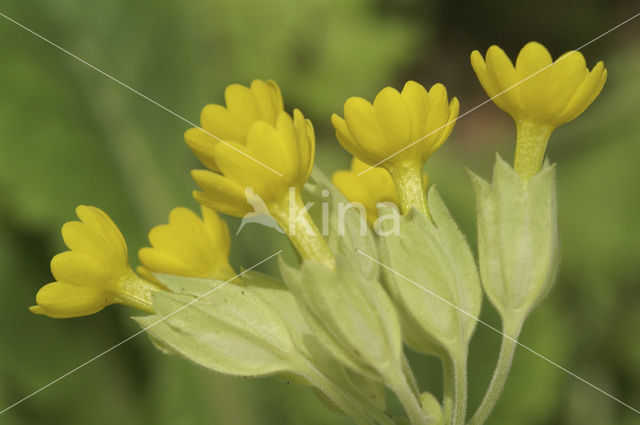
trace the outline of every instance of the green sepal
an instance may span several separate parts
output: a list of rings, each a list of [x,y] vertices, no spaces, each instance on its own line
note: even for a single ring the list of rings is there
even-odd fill
[[[385,395],[383,386],[378,382],[344,368],[327,350],[314,334],[312,329],[305,320],[291,292],[287,290],[283,283],[267,275],[252,270],[243,275],[243,281],[273,308],[277,311],[287,326],[298,349],[308,360],[306,367],[302,369],[300,373],[284,373],[277,376],[291,383],[315,386],[314,390],[327,405],[348,414],[353,413],[354,406],[358,409],[362,409],[366,415],[376,420],[383,416],[386,405]],[[324,377],[332,385],[319,381],[318,377]]]
[[[389,292],[399,306],[398,310],[403,312],[403,329],[405,342],[415,350],[441,356],[445,350],[456,357],[465,355],[471,337],[475,329],[481,306],[481,285],[473,255],[464,236],[454,221],[436,189],[432,187],[428,194],[428,204],[431,218],[414,209],[398,219],[398,232],[392,232],[380,238],[380,242],[385,280]],[[384,211],[387,215],[392,211]]]
[[[210,369],[223,373],[242,376],[272,375],[291,383],[314,386],[317,392],[323,394],[323,399],[347,414],[358,424],[369,424],[371,418],[377,418],[378,422],[385,423],[384,407],[372,392],[377,384],[361,376],[357,387],[352,381],[352,376],[323,348],[304,319],[293,296],[280,281],[258,272],[250,271],[242,274],[243,287],[213,280],[156,274],[169,289],[180,294],[158,293],[154,307],[159,311],[157,315],[135,318],[148,332],[155,345],[165,353],[178,355]],[[252,341],[258,345],[258,349],[237,346],[241,352],[219,352],[226,347],[206,338],[207,333],[211,333],[233,347],[226,333],[229,328],[243,336],[244,330],[233,325],[243,326],[236,316],[224,315],[224,311],[216,311],[221,305],[242,312],[246,307],[257,312],[249,311],[249,317],[254,318],[259,326],[284,326],[291,340],[283,345],[296,347],[285,354],[275,355],[267,347],[281,343],[265,333],[263,340]],[[185,312],[193,309],[196,303],[200,309],[178,321],[174,320]],[[218,305],[213,301],[216,296],[225,304]],[[170,300],[179,299],[176,303],[166,303],[166,296]],[[260,363],[263,367],[258,371],[254,363]],[[247,356],[254,362],[247,366]],[[197,297],[203,297],[199,301],[193,302]],[[264,310],[269,314],[259,314]],[[229,360],[232,355],[239,356]]]
[[[354,207],[346,207],[351,204],[344,196],[317,167],[314,167],[308,181],[303,188],[302,195],[305,200],[315,202],[308,211],[325,237],[331,251],[335,254],[347,257],[350,261],[359,266],[359,271],[364,278],[377,280],[379,273],[379,265],[368,257],[377,258],[377,247],[375,239],[363,215]],[[361,254],[357,251],[364,252],[367,256]]]
[[[476,175],[470,172],[476,195],[480,273],[486,294],[504,320],[523,320],[529,313],[546,295],[554,283],[559,264],[559,246],[557,226],[557,206],[555,166],[545,163],[542,170],[525,184],[511,166],[497,156],[494,168],[493,182],[489,183]]]
[[[335,269],[330,269],[314,261],[305,261],[299,270],[293,269],[281,261],[281,271],[287,285],[296,298],[307,322],[312,328],[318,339],[328,351],[346,366],[371,379],[379,379],[390,374],[395,374],[402,369],[401,359],[402,353],[400,325],[393,304],[379,282],[363,278],[353,263],[347,257],[337,255]]]
[[[422,392],[419,397],[423,412],[427,418],[430,425],[444,425],[444,418],[442,408],[439,402],[434,395],[429,392]]]
[[[167,351],[173,352],[205,367],[222,373],[239,376],[262,376],[285,372],[298,372],[302,357],[297,348],[286,326],[278,313],[265,302],[250,288],[210,281],[213,290],[200,299],[188,294],[180,294],[161,291],[155,292],[153,296],[155,315],[135,318],[146,329],[157,345]],[[179,279],[184,281],[184,288],[195,287],[199,284],[204,284],[203,279],[180,278],[174,277],[174,282]]]

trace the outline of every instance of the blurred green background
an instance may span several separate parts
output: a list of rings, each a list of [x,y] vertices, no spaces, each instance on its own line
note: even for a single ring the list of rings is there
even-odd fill
[[[336,142],[328,120],[331,112],[340,112],[344,100],[353,94],[371,98],[380,88],[413,79],[427,85],[442,81],[466,111],[487,99],[468,64],[469,52],[499,43],[512,57],[527,40],[542,41],[555,56],[580,46],[638,12],[636,1],[589,0],[560,2],[371,0],[171,1],[4,0],[1,11],[195,123],[205,103],[222,103],[224,87],[231,82],[249,83],[252,78],[273,78],[281,84],[288,109],[299,106],[314,122],[318,138],[318,165],[328,173],[347,166],[349,158]],[[195,207],[188,170],[199,165],[181,139],[188,125],[6,20],[0,17],[0,347],[0,411],[139,330],[129,317],[136,312],[117,306],[85,319],[55,320],[28,313],[38,287],[52,280],[47,266],[51,257],[64,249],[59,232],[61,224],[73,218],[76,204],[93,204],[106,210],[121,228],[129,244],[132,261],[151,227],[166,221],[169,210],[176,205]],[[583,49],[589,65],[604,59],[610,75],[602,95],[580,118],[554,132],[548,154],[559,166],[560,227],[563,259],[558,285],[526,324],[522,342],[635,407],[640,407],[640,134],[640,18]],[[297,389],[275,379],[248,380],[217,375],[155,350],[143,334],[0,416],[1,424],[173,424],[345,424],[349,421],[325,408],[308,388]],[[639,416],[532,354],[519,349],[510,381],[489,424],[637,424]],[[495,150],[511,160],[515,130],[508,116],[489,103],[460,120],[445,147],[427,163],[428,171],[472,242],[475,238],[474,201],[465,166],[488,178]],[[488,382],[497,352],[500,336],[480,325],[471,348],[471,409],[477,405]],[[232,241],[233,265],[251,266],[287,243],[255,225]],[[440,392],[440,373],[434,360],[412,354],[422,387]],[[481,317],[496,326],[499,322],[488,304]],[[239,221],[231,219],[231,232],[235,232]],[[274,271],[275,261],[264,269]]]

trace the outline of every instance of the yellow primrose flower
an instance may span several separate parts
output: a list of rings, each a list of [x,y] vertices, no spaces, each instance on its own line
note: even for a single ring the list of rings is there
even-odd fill
[[[81,221],[66,222],[62,228],[63,239],[70,250],[56,255],[51,262],[51,270],[56,281],[46,285],[39,290],[36,296],[37,305],[29,308],[31,312],[55,318],[65,318],[89,315],[99,311],[108,305],[116,303],[128,305],[152,313],[151,291],[161,288],[135,275],[129,264],[126,243],[118,228],[102,209],[83,205],[77,207],[76,212]]]
[[[360,203],[365,207],[369,224],[373,225],[378,217],[377,204],[384,202],[389,202],[399,205],[400,200],[392,179],[389,173],[384,168],[376,167],[363,174],[359,174],[370,168],[367,164],[354,157],[352,160],[350,170],[340,170],[334,173],[332,177],[332,182],[345,196],[351,202]],[[425,187],[427,184],[427,175],[424,174]]]
[[[408,81],[400,92],[393,88],[387,87],[380,91],[372,104],[360,97],[350,97],[344,104],[344,119],[334,113],[331,118],[338,140],[345,149],[361,160],[371,165],[380,165],[388,169],[394,164],[408,160],[416,160],[422,163],[443,144],[452,130],[459,110],[459,102],[455,97],[449,102],[446,89],[442,84],[434,84],[429,91],[417,82]]]
[[[305,210],[299,191],[311,173],[315,152],[315,136],[312,124],[297,108],[293,112],[293,117],[283,110],[280,92],[275,83],[254,81],[250,90],[236,85],[227,97],[227,109],[234,117],[233,131],[221,132],[226,138],[224,142],[201,144],[197,154],[209,170],[192,170],[192,177],[202,191],[194,191],[194,198],[203,205],[223,213],[239,217],[254,215],[270,214],[290,237],[294,245],[305,258],[313,258],[332,266],[333,258],[317,228]],[[219,107],[208,106],[209,111],[204,116],[220,114],[219,124],[221,129],[225,115]]]
[[[178,207],[172,210],[169,216],[169,223],[154,227],[149,233],[149,239],[152,247],[147,247],[140,249],[138,255],[142,264],[137,270],[139,274],[152,281],[157,281],[152,273],[162,273],[181,276],[227,280],[237,275],[229,264],[228,259],[230,247],[230,238],[227,225],[218,215],[215,211],[202,206],[202,218],[188,208]]]
[[[526,181],[538,172],[542,163],[548,139],[552,131],[561,124],[571,121],[583,112],[596,98],[605,84],[607,72],[602,61],[598,62],[591,71],[587,68],[585,59],[579,51],[569,51],[554,61],[545,47],[535,42],[530,42],[520,50],[514,66],[503,50],[494,45],[489,48],[484,59],[478,50],[471,53],[471,64],[481,84],[496,105],[512,116],[517,125],[518,137],[514,167]]]
[[[402,209],[406,213],[410,207],[417,207],[426,212],[425,188],[422,183],[422,168],[425,162],[445,141],[452,130],[459,111],[459,101],[454,97],[449,102],[446,88],[441,84],[436,84],[428,91],[421,85],[413,81],[408,81],[400,92],[390,87],[383,88],[375,98],[373,104],[359,97],[350,97],[344,104],[344,119],[334,113],[331,119],[338,139],[341,145],[354,156],[370,165],[380,165],[389,171],[396,185]],[[368,169],[364,173],[373,171]]]
[[[249,88],[236,83],[228,86],[225,91],[225,96],[226,107],[214,104],[205,105],[201,113],[201,128],[194,128],[187,130],[184,136],[186,144],[190,147],[198,159],[209,169],[218,170],[212,153],[212,146],[222,141],[233,141],[244,144],[247,138],[250,126],[256,121],[260,120],[275,125],[280,112],[284,111],[283,101],[280,89],[274,81],[253,80]]]
[[[300,189],[309,176],[312,168],[315,150],[315,137],[312,125],[296,108],[293,118],[286,112],[280,112],[274,125],[261,120],[252,123],[244,143],[231,141],[214,145],[209,153],[215,159],[219,172],[204,170],[192,170],[192,176],[202,191],[195,191],[194,196],[201,204],[227,214],[242,217],[253,210],[247,198],[248,193],[257,195],[269,209],[282,207],[286,208],[290,188]]]

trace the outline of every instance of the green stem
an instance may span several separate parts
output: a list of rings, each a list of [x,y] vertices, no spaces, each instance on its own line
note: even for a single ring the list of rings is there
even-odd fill
[[[517,346],[517,339],[521,331],[523,320],[507,321],[503,319],[503,336],[498,359],[494,373],[486,393],[480,405],[467,425],[482,425],[487,419],[494,408],[499,398],[503,391],[510,371]],[[514,323],[514,325],[508,326],[509,322]]]
[[[304,259],[309,259],[317,261],[330,268],[334,268],[335,262],[333,256],[325,240],[308,213],[298,190],[290,190],[289,195],[269,206],[270,211],[275,219],[285,232],[300,255]]]
[[[421,163],[414,161],[406,161],[387,168],[393,179],[400,201],[401,212],[406,215],[412,207],[428,216],[428,210],[426,198],[426,191]]]
[[[542,165],[547,144],[554,127],[546,125],[542,125],[529,121],[516,121],[517,137],[514,165],[514,169],[521,177],[526,184],[533,176],[537,174]]]
[[[404,374],[410,386],[416,397],[420,397],[420,390],[408,360],[405,354],[403,352],[402,357],[402,366]]]
[[[449,424],[453,424],[453,407],[455,395],[455,380],[453,363],[449,355],[444,355],[442,358],[443,382],[443,416],[445,419],[445,423]]]
[[[393,391],[403,407],[412,425],[428,425],[426,417],[423,412],[419,400],[405,376],[403,372],[399,371],[395,377],[385,380],[389,388]]]
[[[467,399],[468,384],[467,383],[467,363],[466,354],[460,358],[454,358],[452,362],[454,382],[454,399],[452,413],[452,425],[464,425],[466,419]]]

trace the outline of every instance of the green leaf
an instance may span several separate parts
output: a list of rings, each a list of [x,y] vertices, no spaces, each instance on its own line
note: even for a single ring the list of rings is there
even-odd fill
[[[403,330],[406,342],[416,350],[434,354],[441,354],[443,348],[452,354],[465,354],[469,341],[474,331],[481,306],[481,287],[474,258],[464,236],[450,215],[436,189],[432,188],[427,196],[431,219],[414,209],[405,216],[399,218],[398,231],[381,237],[380,242],[385,266],[385,281],[400,310],[404,310]]]
[[[536,305],[546,296],[556,277],[559,261],[559,247],[557,225],[557,206],[555,176],[555,166],[547,165],[524,186],[520,176],[498,156],[495,165],[492,185],[472,173],[470,173],[476,193],[478,229],[479,260],[483,286],[490,300],[505,320],[518,319],[523,320]]]

